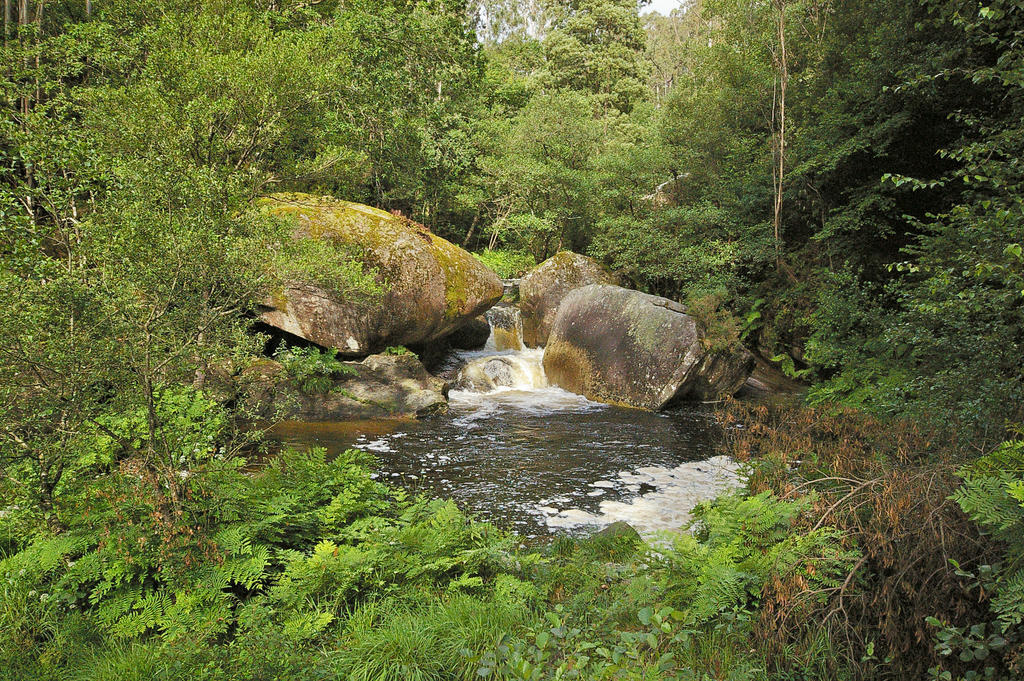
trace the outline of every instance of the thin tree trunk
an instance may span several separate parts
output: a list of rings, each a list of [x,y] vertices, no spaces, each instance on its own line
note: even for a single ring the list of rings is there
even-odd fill
[[[11,55],[7,52],[12,23],[12,13],[11,0],[4,0],[3,17],[3,28],[4,32],[3,39],[3,46],[5,53],[5,65],[9,75],[13,69],[9,61]],[[3,102],[5,107],[9,105],[13,105],[13,101],[5,97]]]
[[[474,234],[477,223],[479,218],[479,214],[474,214],[474,217],[469,230],[468,230],[467,234],[462,243],[462,248],[466,249]]]
[[[205,389],[207,377],[208,369],[207,363],[200,353],[197,353],[196,362],[196,368],[194,376],[193,387],[197,390],[201,391]],[[202,294],[203,309],[204,313],[209,311],[211,296],[211,291],[205,288]],[[196,344],[200,349],[203,345],[205,339],[204,326],[196,336]]]
[[[60,479],[62,472],[62,466],[51,473],[51,468],[41,450],[38,455],[39,473],[38,489],[40,506],[48,527],[53,534],[60,534],[67,529],[59,519],[54,501],[54,491]]]
[[[777,59],[779,71],[778,120],[776,148],[777,158],[776,168],[773,225],[775,252],[777,267],[782,270],[782,241],[781,236],[783,200],[783,182],[785,167],[786,133],[786,96],[788,81],[788,59],[785,38],[785,20],[786,0],[775,0],[774,4],[777,12],[777,28],[778,48]]]
[[[19,47],[22,53],[22,60],[23,68],[27,72],[29,68],[29,59],[27,47],[22,36],[22,29],[30,23],[29,0],[20,0],[18,21],[19,27]],[[27,163],[24,168],[24,173],[28,192],[25,198],[25,203],[31,222],[35,220],[34,202],[32,194],[33,176],[31,165]],[[22,130],[27,126],[27,120],[30,109],[30,96],[22,95],[20,104],[21,122]]]
[[[35,73],[35,97],[34,106],[38,106],[41,100],[41,85],[39,77],[40,69],[41,41],[43,26],[43,0],[39,0],[36,13],[36,23],[37,27],[36,36]]]

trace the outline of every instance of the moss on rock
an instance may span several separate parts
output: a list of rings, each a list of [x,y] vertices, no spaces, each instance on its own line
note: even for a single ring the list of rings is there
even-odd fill
[[[391,346],[430,343],[449,334],[496,303],[502,295],[502,284],[495,274],[465,250],[431,233],[427,227],[383,210],[344,200],[285,192],[267,197],[259,202],[265,212],[290,222],[293,239],[332,243],[349,249],[338,252],[360,258],[364,271],[372,271],[381,294],[369,302],[350,292],[332,287],[313,274],[287,280],[282,294],[269,297],[262,319],[269,324],[349,356],[364,356]]]

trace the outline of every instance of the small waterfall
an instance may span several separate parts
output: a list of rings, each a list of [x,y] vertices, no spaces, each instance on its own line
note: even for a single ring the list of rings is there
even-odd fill
[[[513,350],[517,351],[525,349],[522,339],[523,335],[522,331],[523,327],[522,319],[519,307],[515,305],[503,305],[499,304],[487,311],[485,316],[491,327],[491,335],[486,348],[495,351]]]
[[[543,368],[543,349],[522,350],[512,354],[503,354],[475,359],[469,362],[459,371],[456,381],[456,389],[467,390],[475,392],[488,392],[501,388],[529,391],[542,389],[549,386]]]
[[[526,414],[544,415],[559,412],[579,412],[600,409],[604,406],[548,383],[543,366],[544,348],[526,349],[522,343],[522,319],[518,307],[513,305],[497,305],[485,314],[491,326],[491,335],[483,350],[459,353],[460,365],[452,370],[453,385],[449,398],[453,413],[461,414],[455,422],[466,426],[510,410]]]

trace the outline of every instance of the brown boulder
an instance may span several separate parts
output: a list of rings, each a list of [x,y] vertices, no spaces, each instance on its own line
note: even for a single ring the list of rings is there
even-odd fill
[[[495,304],[502,297],[503,287],[497,276],[470,254],[410,220],[367,206],[331,198],[297,194],[276,194],[263,200],[264,209],[273,215],[293,221],[293,238],[325,240],[356,247],[368,271],[373,271],[384,290],[382,298],[370,302],[351,299],[316,282],[289,280],[267,302],[260,319],[272,326],[348,356],[366,356],[391,346],[425,344],[445,337]]]
[[[523,277],[519,287],[522,320],[523,342],[528,347],[540,347],[546,345],[552,324],[562,299],[571,291],[592,284],[611,284],[618,283],[609,271],[592,259],[569,251],[563,251],[546,260]]]
[[[598,401],[656,410],[680,399],[707,400],[735,393],[743,384],[753,365],[753,356],[743,348],[722,352],[711,352],[706,347],[703,328],[679,304],[667,299],[609,285],[591,285],[571,291],[563,300],[553,323],[544,356],[544,368],[550,383]]]

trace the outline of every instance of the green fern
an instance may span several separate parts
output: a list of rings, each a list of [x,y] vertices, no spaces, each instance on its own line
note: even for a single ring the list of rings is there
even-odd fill
[[[858,556],[856,552],[843,548],[840,533],[830,528],[801,532],[793,531],[795,520],[809,511],[813,497],[794,500],[781,500],[766,492],[750,497],[729,495],[699,506],[695,511],[694,534],[676,536],[669,551],[661,552],[670,597],[686,615],[689,624],[706,623],[722,612],[743,612],[755,606],[765,585],[772,577],[783,578],[799,576],[806,584],[809,593],[825,593],[826,589],[836,587]],[[814,569],[808,569],[808,564],[813,561]]]
[[[992,612],[996,615],[1005,635],[1020,627],[1024,620],[1024,440],[1006,442],[990,455],[981,458],[963,472],[964,484],[951,496],[968,516],[985,532],[1005,546],[1004,560],[991,568],[991,584],[986,585],[994,592],[991,601]]]

